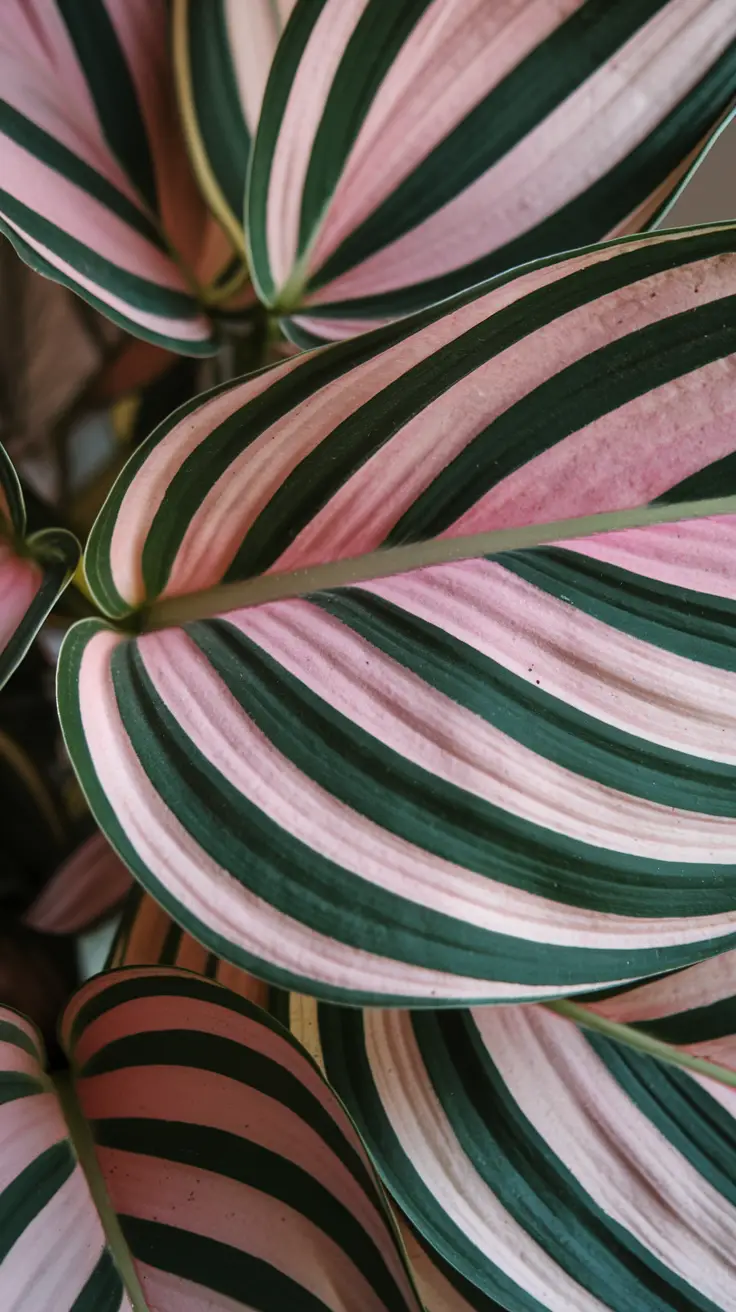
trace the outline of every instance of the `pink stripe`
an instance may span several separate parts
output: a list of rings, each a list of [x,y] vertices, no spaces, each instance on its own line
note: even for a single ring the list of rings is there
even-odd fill
[[[581,1288],[511,1216],[476,1171],[460,1145],[427,1075],[407,1012],[369,1009],[363,1012],[365,1044],[372,1074],[383,1108],[404,1152],[438,1205],[480,1251],[550,1312],[602,1312],[604,1305]]]
[[[7,1006],[0,1005],[0,1021],[7,1022],[19,1030],[30,1039],[39,1055],[39,1060],[42,1060],[43,1050],[43,1043],[39,1033],[33,1023],[26,1017]],[[13,1047],[13,1051],[19,1053],[23,1050]],[[0,1065],[0,1069],[8,1069]]]
[[[364,591],[377,595],[442,629],[495,661],[525,681],[594,718],[642,738],[693,756],[732,764],[736,762],[736,674],[681,657],[622,633],[584,614],[565,601],[549,596],[496,563],[479,560],[431,568],[364,585]]]
[[[81,845],[54,874],[25,917],[25,923],[41,932],[62,934],[78,932],[115,908],[132,886],[132,876],[102,835],[98,833]]]
[[[44,1076],[44,1068],[39,1054],[32,1055],[12,1042],[8,1041],[0,1041],[0,1072],[5,1073],[9,1072],[26,1074],[42,1080]],[[34,1045],[38,1044],[38,1037],[29,1033],[29,1037],[33,1039]],[[10,1024],[16,1023],[11,1019]]]
[[[736,1209],[686,1160],[625,1094],[575,1026],[540,1008],[475,1010],[474,1019],[487,1050],[523,1114],[598,1206],[670,1269],[724,1311],[736,1308]]]
[[[186,969],[199,974],[204,974],[208,956],[208,951],[188,935],[183,935],[176,957],[177,968]]]
[[[320,289],[307,303],[314,304],[382,293],[419,283],[471,263],[530,229],[570,202],[632,152],[711,67],[736,33],[736,14],[729,5],[708,0],[678,0],[678,4],[665,6],[614,55],[480,178],[422,223],[345,274]],[[325,241],[319,248],[320,263],[335,247]],[[393,130],[400,133],[403,121],[397,116]],[[310,268],[318,268],[316,256]]]
[[[218,959],[217,970],[217,981],[224,986],[251,1001],[257,1006],[267,1009],[269,1001],[269,986],[264,982],[242,970]]]
[[[157,334],[175,338],[183,342],[201,342],[210,336],[210,322],[202,315],[185,319],[174,319],[146,311],[122,299],[85,276],[51,250],[12,223],[6,217],[5,222],[8,227],[17,232],[30,247],[36,251],[58,271],[66,276],[78,287],[90,292],[111,310],[116,311],[141,328]]]
[[[736,949],[692,966],[685,970],[642,985],[616,997],[588,1004],[591,1010],[616,1022],[629,1023],[658,1019],[706,1006],[736,996]]]
[[[205,1236],[260,1259],[305,1288],[335,1312],[385,1312],[385,1308],[363,1276],[340,1247],[305,1216],[262,1191],[203,1169],[189,1167],[167,1159],[163,1172],[161,1159],[100,1147],[98,1157],[114,1207],[122,1213],[174,1226],[184,1232]],[[384,1249],[389,1249],[388,1235],[384,1233]]]
[[[228,1133],[288,1159],[331,1193],[356,1219],[379,1247],[385,1241],[385,1222],[374,1201],[370,1199],[341,1160],[309,1123],[276,1099],[216,1072],[164,1065],[159,1067],[135,1067],[79,1080],[77,1088],[85,1116],[91,1120],[131,1116],[198,1125]],[[319,1100],[346,1136],[350,1145],[357,1149],[366,1169],[373,1174],[364,1151],[360,1150],[355,1132],[333,1096]],[[251,1047],[242,1052],[243,1074],[247,1077],[250,1052],[257,1050]],[[393,1265],[394,1276],[400,1279],[401,1267],[397,1261]]]
[[[258,0],[245,7],[238,0],[225,0],[224,10],[229,49],[235,71],[236,82],[242,114],[251,136],[255,135],[268,75],[280,34],[297,0],[281,0],[280,6],[271,0]]]
[[[372,329],[382,326],[391,320],[383,318],[378,319],[370,318],[334,318],[299,315],[292,316],[294,324],[307,332],[315,335],[319,338],[335,341],[346,340]]]
[[[40,1155],[58,1143],[68,1139],[68,1131],[55,1093],[49,1092],[26,1096],[0,1106],[0,1191],[7,1189],[20,1174]],[[36,1068],[28,1073],[41,1075]]]
[[[234,1300],[205,1288],[201,1285],[160,1270],[137,1259],[135,1266],[148,1306],[158,1312],[258,1312],[255,1308],[239,1299]]]
[[[730,863],[736,859],[736,838],[732,821],[649,802],[603,786],[541,757],[439,692],[308,602],[295,600],[288,608],[272,604],[241,612],[233,626],[244,632],[316,695],[379,742],[439,778],[530,822],[602,848],[665,861],[706,861]]]
[[[80,673],[80,709],[86,741],[97,777],[127,837],[139,857],[174,896],[185,914],[234,945],[277,967],[307,976],[317,984],[336,985],[344,989],[364,990],[369,977],[372,991],[402,996],[452,998],[458,1001],[494,997],[500,1000],[549,996],[549,987],[512,985],[502,982],[466,978],[410,965],[340,943],[300,924],[261,900],[221,869],[191,837],[153,789],[133,751],[121,721],[109,671],[110,654],[120,639],[108,632],[100,632],[87,644]],[[170,629],[165,636],[170,660],[177,664],[179,646],[189,646],[182,632]],[[589,982],[565,991],[566,995],[592,987]]]
[[[10,547],[0,540],[0,653],[4,650],[17,630],[41,585],[43,576],[40,568],[34,561],[16,556]]]
[[[81,1168],[77,1167],[51,1200],[30,1222],[5,1257],[0,1268],[0,1305],[9,1312],[55,1312],[71,1308],[90,1276],[105,1247],[104,1234]]]
[[[505,0],[489,5],[486,0],[467,0],[461,6],[449,0],[434,0],[409,34],[381,83],[343,170],[310,260],[310,269],[317,269],[342,241],[378,208],[435,148],[537,45],[581,7],[582,0]],[[486,210],[486,224],[493,221],[494,209]]]
[[[714,516],[704,520],[682,521],[669,525],[654,525],[646,529],[632,529],[561,544],[588,557],[679,588],[685,588],[705,594],[736,600],[736,516]]]
[[[162,631],[139,640],[139,653],[156,692],[193,745],[233,787],[288,834],[367,883],[422,906],[491,931],[514,935],[523,939],[593,948],[610,946],[629,948],[706,940],[735,930],[736,914],[669,919],[609,915],[538,896],[464,869],[392,834],[344,804],[304,774],[259,731],[196,648],[185,639],[178,646],[175,664],[171,659],[171,649]],[[441,745],[401,738],[401,723],[391,728],[389,695],[394,695],[393,678],[401,678],[388,661],[382,670],[374,650],[356,640],[352,650],[348,639],[348,652],[340,654],[344,666],[373,660],[381,692],[373,709],[373,726],[380,718],[382,738],[400,750],[405,741],[410,759],[422,760],[462,786],[467,768],[449,733],[457,707],[428,693],[423,705],[421,685],[407,678],[404,710],[393,711],[395,718],[420,717],[430,704]],[[324,692],[332,674],[335,683],[328,704],[352,706],[360,723],[365,688],[342,684],[340,667],[321,666],[319,616],[316,637],[296,630],[291,647],[300,654],[299,665],[316,664],[318,685],[313,671],[308,680]],[[227,622],[259,641],[258,613],[272,609],[311,613],[308,603],[295,602],[231,614]],[[621,798],[622,825],[652,821],[647,807],[630,804],[628,813]],[[490,789],[478,779],[483,768],[491,769],[494,750],[501,750],[501,736],[472,774],[476,792]],[[523,775],[524,759],[515,762],[512,747],[500,773]],[[483,724],[468,716],[467,734],[482,743]],[[576,782],[573,775],[563,775],[553,802],[561,807],[565,781]],[[535,773],[527,786],[534,793],[540,786]],[[530,770],[537,766],[531,753],[526,756]],[[587,832],[591,840],[599,832],[591,827]],[[465,746],[462,731],[456,739]],[[507,800],[498,781],[501,800]]]
[[[333,79],[350,38],[369,0],[340,0],[339,6],[334,3],[326,5],[316,22],[293,79],[271,163],[266,210],[266,235],[272,276],[276,289],[283,287],[292,271],[296,257],[302,193],[312,147]]]

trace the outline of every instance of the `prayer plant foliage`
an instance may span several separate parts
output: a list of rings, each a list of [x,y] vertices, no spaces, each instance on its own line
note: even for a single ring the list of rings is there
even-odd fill
[[[171,415],[129,461],[92,530],[84,561],[93,596],[114,622],[83,620],[65,639],[59,666],[59,711],[68,748],[98,824],[143,885],[210,950],[276,984],[342,1002],[428,1006],[555,997],[687,965],[735,944],[733,815],[734,517],[736,464],[734,422],[736,224],[619,241],[527,267],[409,319],[217,389]],[[644,525],[581,540],[579,535],[626,522],[626,513]]]

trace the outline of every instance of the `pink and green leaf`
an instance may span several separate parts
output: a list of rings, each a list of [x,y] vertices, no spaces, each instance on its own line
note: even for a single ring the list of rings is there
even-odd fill
[[[262,299],[291,316],[298,337],[339,338],[433,302],[524,261],[644,227],[677,184],[736,92],[736,12],[727,0],[705,3],[586,0],[514,0],[508,5],[412,0],[395,7],[378,0],[300,0],[279,46],[269,79],[252,158],[246,217],[253,275]]]
[[[694,506],[733,511],[736,229],[728,225],[624,240],[523,269],[414,318],[217,389],[161,425],[122,473],[91,535],[85,568],[96,598],[112,616],[132,616],[138,637],[90,620],[70,631],[60,662],[59,707],[67,745],[98,823],[144,887],[206,948],[276,985],[340,1001],[419,1006],[558,997],[691,964],[734,946],[734,635],[733,514],[639,527],[579,541],[583,516],[634,511],[685,520]],[[383,578],[386,549],[409,543],[414,572]],[[451,564],[428,564],[478,532],[499,533]],[[357,559],[359,585],[331,589],[325,576],[347,582]],[[530,538],[545,547],[486,555]]]
[[[4,97],[0,105],[0,161],[2,165],[0,225],[24,260],[34,268],[68,286],[130,332],[188,354],[209,354],[214,348],[211,324],[200,308],[191,279],[182,269],[198,270],[211,223],[191,175],[178,122],[168,46],[167,6],[163,0],[51,0],[46,4],[9,0],[0,21],[0,61]]]

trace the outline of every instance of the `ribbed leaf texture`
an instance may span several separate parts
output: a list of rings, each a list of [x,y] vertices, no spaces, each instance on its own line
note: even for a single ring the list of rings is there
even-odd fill
[[[263,300],[294,316],[289,330],[297,339],[342,337],[433,302],[527,260],[645,227],[671,194],[736,94],[736,10],[730,0],[520,0],[495,5],[483,0],[405,0],[397,6],[380,0],[300,0],[279,47],[268,82],[253,155],[246,212],[253,274]]]
[[[381,1192],[356,1132],[310,1058],[282,1027],[259,1009],[215,983],[184,972],[144,969],[116,972],[90,980],[68,1007],[62,1031],[74,1072],[74,1092],[65,1094],[66,1125],[51,1083],[45,1079],[33,1030],[12,1012],[0,1019],[0,1252],[0,1301],[28,1312],[186,1311],[192,1309],[322,1312],[420,1312]]]
[[[734,945],[734,516],[721,515],[460,562],[242,609],[131,638],[93,620],[72,629],[60,657],[59,706],[67,744],[98,823],[144,886],[206,947],[273,983],[337,1000],[383,1004],[535,1000],[683,966]],[[115,616],[143,607],[137,623],[156,624],[147,602],[180,596],[197,612],[199,589],[261,573],[268,584],[308,591],[307,577],[289,571],[425,539],[528,526],[651,504],[676,519],[695,499],[734,492],[735,229],[724,227],[629,240],[524,270],[415,318],[268,370],[179,410],[131,458],[92,531],[85,564],[97,600]]]
[[[193,291],[194,279],[208,280],[214,247],[222,247],[197,189],[179,128],[170,59],[166,0],[7,0],[0,21],[0,64],[4,97],[0,105],[0,224],[19,253],[32,267],[68,286],[129,331],[187,354],[209,354],[214,348],[212,328]]]
[[[4,448],[0,445],[0,688],[5,683],[22,659],[41,625],[70,580],[79,560],[80,548],[74,536],[62,529],[41,530],[26,540],[26,518],[22,491],[16,473]]]

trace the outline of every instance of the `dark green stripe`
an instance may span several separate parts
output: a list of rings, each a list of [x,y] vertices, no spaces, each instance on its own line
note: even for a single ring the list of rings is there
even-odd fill
[[[730,941],[629,951],[617,949],[579,949],[526,941],[491,932],[423,907],[419,917],[417,905],[353,876],[289,834],[233,787],[200,753],[155,693],[133,644],[125,644],[113,652],[111,668],[119,709],[134,751],[154,788],[198,843],[237,880],[243,882],[269,905],[341,942],[430,968],[537,985],[626,978],[688,963],[729,947]],[[630,861],[544,833],[536,851],[525,828],[500,812],[499,847],[506,841],[506,882],[548,890],[559,899],[550,868],[557,858],[559,875],[586,902],[621,903],[620,883],[631,885],[631,900],[640,908],[647,899],[645,880],[660,891],[654,903],[661,915],[662,877],[656,862]],[[188,626],[202,649],[218,646],[218,674],[239,698],[245,696],[257,724],[273,709],[278,724],[269,726],[269,737],[281,733],[291,758],[295,751],[293,719],[283,717],[290,687],[284,670],[275,666],[276,698],[263,711],[257,704],[267,689],[255,660],[246,660],[244,643],[229,646],[222,639],[223,625]],[[438,846],[437,816],[447,823],[451,839],[465,856],[469,840],[462,828],[455,837],[449,786],[441,787],[432,775],[418,790],[418,805],[433,807],[429,819],[423,814],[420,829],[424,847]],[[393,788],[386,791],[386,767],[391,755],[379,751],[375,756],[381,799],[388,800],[387,828],[414,821],[411,810],[413,769],[397,757],[392,785],[408,790],[410,800],[401,816]],[[476,808],[475,800],[454,789],[453,796],[477,852],[477,863],[498,879],[498,862],[490,870],[487,845],[491,836],[487,816],[494,808]],[[732,894],[716,886],[712,870],[707,869],[707,888],[701,888],[693,866],[672,875],[693,886],[682,902],[692,908],[732,905]],[[325,752],[326,763],[310,761],[311,773],[336,765],[329,787],[340,797],[352,764],[348,754],[327,753],[322,729],[315,740],[318,755]],[[582,880],[572,861],[586,857],[590,868]],[[299,700],[299,717],[312,713],[307,700]],[[667,882],[668,913],[677,892]],[[331,732],[339,720],[325,707]],[[349,741],[352,728],[346,721],[340,726]],[[195,936],[207,943],[198,921]],[[305,741],[301,722],[295,733]]]
[[[736,602],[660,582],[610,564],[587,558],[573,550],[543,548],[502,554],[494,558],[506,569],[551,596],[570,601],[579,610],[621,632],[673,654],[723,670],[736,671]],[[713,766],[702,763],[709,773]]]
[[[174,921],[168,927],[163,944],[158,956],[158,964],[170,966],[176,964],[177,956],[181,942],[183,932],[179,926]]]
[[[28,1165],[0,1194],[0,1262],[5,1259],[13,1246],[31,1223],[40,1215],[72,1174],[77,1163],[69,1143],[62,1141],[45,1150]]]
[[[28,152],[92,197],[132,229],[146,239],[159,251],[165,251],[166,247],[156,226],[139,207],[96,170],[63,144],[4,101],[0,99],[0,130]],[[50,206],[53,212],[53,192],[50,192]],[[93,5],[100,0],[92,0]]]
[[[158,210],[156,176],[144,120],[138,100],[133,79],[113,24],[102,0],[86,0],[83,7],[75,0],[59,0],[59,9],[67,29],[93,100],[106,141],[129,177],[154,212]]]
[[[736,818],[735,767],[673,750],[621,730],[580,711],[509,670],[441,629],[385,600],[356,588],[312,595],[310,600],[386,655],[436,689],[538,755],[604,786],[674,808]],[[615,599],[623,613],[615,612],[616,627],[622,628],[628,616],[622,579]],[[570,601],[576,600],[575,556],[570,559],[569,573],[575,581],[560,589]],[[530,553],[519,553],[498,559],[512,567],[518,559]],[[610,623],[602,602],[595,617]],[[636,628],[636,637],[646,636]]]
[[[502,1307],[521,1312],[542,1312],[545,1305],[519,1286],[499,1267],[494,1264],[490,1255],[481,1251],[451,1219],[405,1153],[386,1114],[375,1084],[371,1067],[366,1054],[361,1013],[352,1009],[319,1004],[319,1029],[328,1080],[347,1106],[375,1164],[392,1196],[412,1223],[416,1225],[431,1247],[446,1258],[470,1281],[487,1295],[498,1299]]]
[[[520,1109],[485,1048],[469,1013],[420,1014],[413,1017],[414,1032],[427,1073],[461,1148],[484,1183],[496,1194],[506,1211],[575,1281],[617,1312],[671,1312],[672,1307],[715,1310],[713,1304],[683,1281],[638,1240],[597,1205]]]
[[[688,1045],[736,1035],[736,997],[731,996],[717,1001],[660,1018],[630,1023],[632,1028],[645,1032],[666,1043],[677,1045]]]
[[[23,1098],[48,1092],[48,1088],[41,1079],[22,1072],[0,1072],[0,1105],[5,1105]],[[34,1052],[34,1057],[38,1055]]]
[[[735,233],[712,231],[632,249],[624,246],[619,254],[540,287],[466,331],[411,368],[346,418],[285,478],[247,532],[225,578],[233,580],[263,572],[271,566],[352,475],[434,401],[495,356],[564,315],[646,277],[734,250]],[[677,374],[691,367],[689,349],[697,359],[717,351],[715,344],[696,340],[705,326],[714,323],[724,349],[736,334],[733,325],[722,328],[726,315],[723,301],[707,305],[698,317],[670,328],[670,321],[652,327],[664,330],[652,340],[634,333],[615,346],[624,357],[599,352],[578,362],[583,375],[589,376],[592,360],[628,367],[604,382],[596,372],[593,392],[568,395],[559,379],[580,383],[582,375],[564,371],[550,381],[559,410],[549,412],[550,395],[540,387],[499,418],[467,450],[474,451],[472,479],[467,482],[472,458],[464,453],[449,465],[401,518],[386,538],[387,545],[435,534],[459,513],[460,474],[469,504],[498,478],[586,423],[586,414],[605,412],[622,404],[627,387],[646,391],[668,376],[667,356],[685,330]],[[202,486],[211,486],[224,469],[219,460],[211,473],[203,463],[209,448],[205,442],[200,449],[201,468],[191,475],[197,504],[179,512],[178,543],[202,497]],[[241,424],[251,440],[251,415],[259,418],[255,402],[242,412]],[[647,378],[637,364],[637,352],[652,346]],[[152,529],[149,535],[151,557],[160,550],[163,534]],[[334,348],[318,357],[321,370],[333,357]],[[487,288],[473,288],[471,300],[487,294]],[[522,447],[521,424],[527,427],[526,445]],[[447,305],[436,316],[450,312],[454,307]],[[407,335],[406,320],[400,337]]]
[[[210,952],[207,956],[203,973],[206,977],[217,980],[218,976],[219,960],[215,954]]]
[[[517,145],[616,53],[653,15],[667,6],[666,0],[597,0],[589,0],[557,27],[498,83],[349,237],[345,239],[310,282],[311,288],[322,286],[412,230],[448,204]],[[361,78],[366,60],[347,70],[349,47],[334,81],[328,107],[336,118],[349,92],[341,87],[341,97],[334,96],[336,86],[350,74],[353,98],[363,92],[373,99],[378,88],[375,82],[363,87]],[[310,212],[317,220],[332,188],[324,190]],[[596,230],[593,241],[615,226],[618,209],[605,226]],[[317,136],[311,156],[313,160],[319,149],[330,149]],[[556,249],[579,244],[569,238]],[[385,61],[385,68],[396,55],[392,50]],[[336,162],[341,169],[345,158],[338,156]],[[540,246],[532,254],[543,253]]]
[[[253,281],[260,298],[267,304],[272,303],[276,289],[270,264],[266,234],[266,215],[271,167],[284,113],[301,57],[327,0],[310,0],[310,4],[297,4],[275,51],[260,113],[256,137],[250,154],[246,193],[246,228]]]
[[[671,316],[631,333],[583,356],[534,388],[485,427],[420,494],[386,537],[387,546],[416,541],[442,533],[505,478],[571,435],[634,400],[736,352],[736,297],[732,295]]]
[[[331,85],[320,122],[314,138],[302,192],[297,256],[301,256],[312,238],[339,180],[350,151],[383,81],[403,46],[429,6],[431,0],[404,0],[398,5],[386,4],[384,0],[369,0],[348,41]],[[408,220],[407,228],[415,225]]]
[[[136,1117],[107,1119],[94,1122],[96,1145],[159,1159],[163,1173],[166,1162],[175,1162],[199,1170],[205,1169],[225,1179],[236,1181],[279,1201],[308,1220],[336,1243],[360,1272],[389,1312],[402,1312],[406,1305],[387,1267],[381,1250],[366,1232],[362,1223],[312,1174],[280,1154],[232,1133],[208,1126]],[[378,1207],[377,1193],[373,1187],[366,1213]],[[247,1227],[247,1213],[243,1213],[243,1224]],[[385,1235],[388,1242],[390,1233],[386,1226]]]
[[[320,698],[248,638],[222,621],[189,625],[189,633],[230,692],[271,744],[321,789],[382,830],[455,865],[565,905],[581,906],[607,913],[655,918],[726,913],[733,907],[736,894],[736,867],[645,858],[589,845],[523,819],[444,780],[380,742]],[[377,889],[373,896],[382,902],[386,895]]]
[[[29,1035],[21,1028],[9,1021],[0,1020],[0,1042],[11,1044],[23,1050],[41,1063],[43,1059],[40,1050]]]
[[[736,1124],[732,1115],[728,1112],[688,1074],[587,1030],[586,1038],[596,1054],[630,1099],[712,1188],[722,1195],[732,1207],[736,1204]]]
[[[655,499],[654,503],[670,504],[714,497],[736,495],[736,450],[719,459],[711,462],[704,467],[681,481]]]
[[[325,1312],[326,1306],[321,1299],[313,1295],[264,1261],[218,1241],[162,1223],[121,1214],[119,1219],[124,1236],[133,1254],[138,1260],[240,1302],[247,1298],[247,1306],[258,1312]]]
[[[105,1249],[84,1287],[71,1307],[70,1312],[119,1312],[124,1293],[123,1283],[109,1251]]]
[[[237,75],[232,61],[223,0],[188,0],[186,57],[189,61],[193,96],[198,126],[209,163],[234,216],[242,225],[245,194],[245,183],[251,139],[238,92]]]

